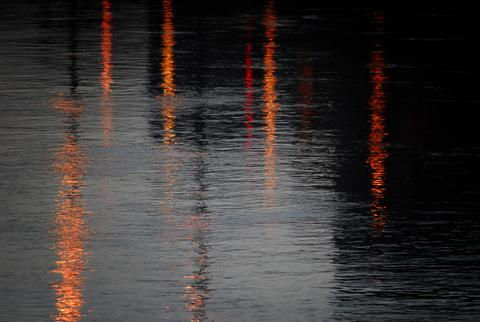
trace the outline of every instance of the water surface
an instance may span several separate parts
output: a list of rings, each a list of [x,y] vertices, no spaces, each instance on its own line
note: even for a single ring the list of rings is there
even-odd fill
[[[0,200],[2,206],[0,220],[0,321],[56,321],[299,320],[479,320],[480,276],[479,202],[477,112],[480,63],[473,37],[476,19],[467,10],[352,8],[319,8],[300,3],[294,8],[276,1],[197,5],[175,0],[127,2],[106,0],[100,1],[43,2],[9,1],[0,3]]]

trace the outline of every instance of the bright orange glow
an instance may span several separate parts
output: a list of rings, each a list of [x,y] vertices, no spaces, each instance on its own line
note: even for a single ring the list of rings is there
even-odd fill
[[[251,56],[252,46],[250,42],[246,44],[245,67],[245,81],[246,95],[246,99],[244,107],[245,117],[246,118],[244,123],[247,131],[246,136],[246,143],[245,143],[247,150],[251,148],[253,136],[253,113],[252,109],[254,104],[254,93],[253,82],[252,61]]]
[[[266,134],[264,155],[265,159],[266,197],[270,203],[273,199],[273,192],[277,185],[276,174],[276,153],[275,149],[276,127],[276,114],[279,109],[279,105],[276,101],[276,84],[277,80],[275,74],[276,69],[275,60],[275,50],[276,46],[275,42],[276,22],[276,17],[272,2],[268,2],[264,22],[266,29],[265,33],[266,41],[264,45],[264,55],[263,59],[264,69],[263,85],[264,117],[266,125]]]
[[[175,43],[174,36],[173,11],[172,0],[163,0],[163,8],[162,41],[163,45],[162,52],[162,61],[161,65],[163,78],[161,86],[163,90],[163,96],[157,97],[158,100],[162,102],[163,107],[162,114],[164,120],[163,127],[164,133],[163,135],[165,144],[174,144],[176,137],[174,130],[176,121],[174,98],[175,92],[174,73],[175,75],[174,47]]]
[[[378,230],[383,230],[387,210],[384,204],[384,196],[386,191],[385,176],[386,178],[385,161],[389,154],[385,147],[385,139],[387,135],[385,128],[385,100],[384,85],[386,78],[384,71],[385,65],[383,57],[383,51],[379,46],[372,51],[370,69],[371,81],[373,88],[372,94],[369,101],[369,106],[371,111],[370,122],[369,147],[369,155],[368,162],[371,172],[371,192],[372,198],[371,207],[371,211],[374,227]]]
[[[109,0],[102,0],[102,12],[101,35],[102,42],[101,43],[102,64],[101,83],[103,91],[101,106],[102,113],[103,133],[103,142],[104,146],[110,146],[110,139],[112,128],[112,106],[110,96],[111,92],[112,76],[112,32],[111,22],[112,18],[110,2]]]
[[[81,193],[84,185],[82,179],[87,158],[83,150],[78,145],[74,131],[68,131],[65,136],[65,144],[55,153],[54,168],[61,178],[61,187],[58,193],[57,204],[55,216],[55,231],[56,241],[55,248],[58,258],[54,272],[60,275],[61,280],[53,284],[56,295],[56,303],[57,313],[54,317],[56,321],[79,321],[82,316],[81,309],[84,303],[83,294],[84,279],[82,275],[86,265],[86,258],[85,241],[87,237],[87,225],[85,221],[86,211],[83,204]],[[65,113],[70,119],[75,120],[80,114],[82,109],[78,103],[73,100],[66,100],[62,98],[55,103],[55,108]]]
[[[163,170],[165,182],[165,187],[164,198],[165,202],[162,207],[162,211],[166,214],[168,222],[173,222],[174,218],[170,216],[174,210],[174,199],[176,191],[177,180],[178,162],[172,153],[175,153],[171,145],[175,143],[176,139],[175,128],[176,119],[175,110],[175,103],[174,99],[175,95],[174,70],[174,36],[173,13],[172,0],[163,0],[163,21],[162,28],[163,32],[162,39],[162,61],[161,66],[163,78],[161,86],[163,89],[163,95],[156,97],[162,106],[163,128],[163,141],[166,146],[166,152],[169,157],[163,164]]]
[[[174,71],[174,53],[173,49],[175,44],[174,35],[173,13],[172,0],[163,0],[163,19],[162,32],[163,30],[162,39],[163,44],[162,53],[162,70],[163,80],[162,85],[163,91],[165,96],[175,96]]]

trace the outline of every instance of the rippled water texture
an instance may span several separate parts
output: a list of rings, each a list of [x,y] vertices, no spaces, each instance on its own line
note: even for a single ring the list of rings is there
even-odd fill
[[[311,7],[299,1],[295,6],[273,1],[261,2],[197,3],[175,0],[143,1],[2,1],[0,5],[0,321],[197,321],[411,320],[480,320],[480,209],[478,112],[480,84],[475,12],[452,10],[399,8],[391,10]]]

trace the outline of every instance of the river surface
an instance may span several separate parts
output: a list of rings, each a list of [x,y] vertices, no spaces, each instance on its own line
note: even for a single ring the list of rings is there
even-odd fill
[[[437,9],[319,8],[300,2],[294,7],[277,2],[190,3],[186,1],[6,1],[0,3],[0,321],[305,321],[480,320],[480,177],[477,167],[480,160],[479,112],[480,67],[476,12]]]

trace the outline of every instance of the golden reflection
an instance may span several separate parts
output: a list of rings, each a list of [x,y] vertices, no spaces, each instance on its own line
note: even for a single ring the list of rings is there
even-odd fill
[[[87,224],[85,220],[86,213],[81,194],[84,184],[82,180],[87,159],[86,154],[78,144],[75,130],[77,120],[83,109],[74,99],[59,97],[54,103],[54,107],[65,114],[69,123],[71,123],[70,129],[66,132],[63,146],[55,153],[54,168],[61,178],[61,187],[57,196],[57,204],[54,222],[55,226],[54,231],[56,238],[55,250],[58,258],[54,272],[60,275],[60,281],[53,284],[56,295],[56,304],[57,312],[53,319],[57,321],[79,321],[82,316],[81,310],[84,303],[83,294],[84,279],[82,275],[85,270],[86,262],[85,242],[87,237]]]
[[[253,124],[254,120],[253,116],[254,94],[253,79],[252,62],[251,55],[252,49],[252,45],[249,41],[246,46],[245,63],[245,80],[246,96],[246,100],[244,105],[245,119],[244,123],[246,128],[246,141],[245,145],[247,149],[250,149],[253,143]]]
[[[110,139],[112,128],[112,106],[110,94],[111,94],[112,76],[112,27],[111,22],[112,18],[110,0],[102,0],[102,12],[101,35],[101,46],[102,64],[101,83],[103,92],[101,104],[103,131],[103,146],[110,146]]]
[[[175,67],[174,54],[174,44],[175,46],[174,34],[173,13],[172,0],[163,0],[163,4],[162,45],[162,61],[161,65],[162,71],[162,82],[161,86],[163,90],[163,96],[157,97],[163,104],[162,114],[163,118],[164,142],[166,144],[174,144],[176,137],[174,130],[175,130],[175,119],[176,121],[174,100],[175,92],[174,71]]]
[[[368,161],[371,173],[371,194],[372,198],[371,207],[371,213],[374,227],[381,232],[385,224],[387,208],[384,203],[384,198],[386,190],[386,178],[385,161],[389,154],[385,146],[385,139],[387,135],[385,127],[385,107],[386,109],[385,98],[384,85],[386,78],[384,71],[385,65],[383,55],[383,50],[380,46],[376,46],[371,53],[371,62],[369,66],[371,83],[373,88],[371,97],[369,98],[370,115],[369,154]]]
[[[272,1],[267,4],[264,22],[266,28],[265,35],[266,41],[264,45],[264,55],[263,59],[264,69],[263,85],[264,117],[266,125],[266,137],[264,145],[265,170],[266,184],[266,198],[268,202],[273,202],[273,193],[277,185],[276,170],[276,153],[275,149],[276,127],[276,114],[279,109],[279,105],[276,101],[276,84],[277,80],[275,74],[276,69],[275,60],[275,47],[276,17]]]

